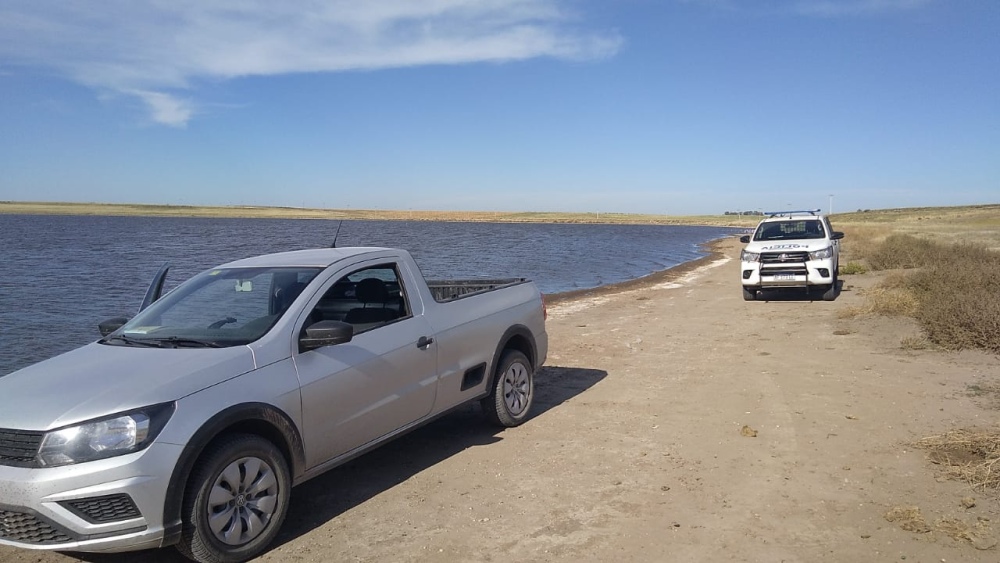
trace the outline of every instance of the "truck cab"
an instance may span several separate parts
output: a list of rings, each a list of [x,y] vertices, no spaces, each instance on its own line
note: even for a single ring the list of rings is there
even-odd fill
[[[771,289],[797,288],[822,291],[822,300],[832,301],[836,298],[839,263],[839,247],[845,233],[833,230],[828,218],[817,210],[770,212],[757,226],[752,235],[744,235],[739,240],[747,245],[741,252],[741,280],[744,299],[750,301],[758,298],[761,291]]]

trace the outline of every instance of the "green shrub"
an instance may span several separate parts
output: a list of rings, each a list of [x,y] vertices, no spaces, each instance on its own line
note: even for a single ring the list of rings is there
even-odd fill
[[[852,261],[847,263],[846,265],[840,266],[839,270],[839,274],[844,275],[852,275],[863,274],[868,271],[866,267],[861,263]]]

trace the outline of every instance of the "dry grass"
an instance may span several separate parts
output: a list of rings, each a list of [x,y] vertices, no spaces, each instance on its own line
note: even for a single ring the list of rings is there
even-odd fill
[[[898,506],[891,509],[884,514],[885,521],[896,523],[902,530],[920,533],[926,533],[931,531],[930,527],[926,522],[919,508],[914,506]]]
[[[919,304],[913,293],[905,288],[888,287],[881,284],[861,292],[866,298],[865,305],[854,312],[858,314],[873,314],[889,316],[913,316],[918,309]]]
[[[929,459],[941,467],[945,477],[969,483],[974,489],[982,491],[996,497],[1000,497],[1000,430],[958,429],[940,435],[928,437],[916,442],[914,446],[927,450]]]
[[[865,265],[859,262],[852,261],[839,267],[839,275],[858,275],[867,273],[868,269]]]
[[[909,336],[901,339],[900,346],[902,350],[926,350],[934,348],[934,345],[925,336]]]
[[[955,540],[968,541],[976,548],[982,550],[991,549],[996,546],[997,542],[993,535],[989,519],[976,519],[975,523],[970,525],[961,519],[953,517],[946,517],[935,521],[935,529]]]
[[[972,243],[996,250],[1000,250],[1000,204],[927,208],[909,208],[865,211],[837,214],[832,219],[836,227],[841,228],[852,235],[860,230],[877,231],[881,229],[883,233],[882,238],[889,233],[907,234],[945,244]],[[862,232],[860,234],[877,242],[881,240],[879,236],[869,236]]]
[[[905,315],[916,318],[930,343],[947,350],[981,349],[1000,354],[1000,253],[977,243],[944,243],[895,232],[877,240],[860,240],[855,249],[858,259],[875,271],[891,270],[881,283],[865,292],[866,305],[844,311],[842,316],[856,316],[862,314]]]
[[[639,224],[688,225],[751,227],[756,225],[758,218],[729,215],[675,216],[647,214],[601,213],[450,211],[328,209],[308,208],[243,206],[183,206],[123,204],[23,202],[0,201],[0,214],[116,215],[208,217],[279,218],[296,219],[395,220],[461,222]]]
[[[970,543],[977,549],[985,550],[995,547],[997,542],[993,535],[989,519],[978,518],[971,526],[962,519],[951,516],[941,518],[936,520],[933,527],[928,524],[919,507],[913,506],[897,506],[890,509],[883,514],[884,519],[899,526],[902,530],[920,534],[940,533],[957,541],[965,541]]]

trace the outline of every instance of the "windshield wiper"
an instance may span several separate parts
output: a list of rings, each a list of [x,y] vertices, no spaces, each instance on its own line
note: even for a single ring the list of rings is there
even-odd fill
[[[150,341],[150,339],[138,339],[127,337],[123,335],[113,335],[100,339],[98,343],[122,342],[126,345],[134,346],[155,347],[162,347],[161,343],[154,341]]]
[[[142,339],[145,341],[147,340],[161,347],[169,345],[176,347],[195,347],[218,348],[223,347],[218,343],[213,341],[188,338],[176,336],[158,338]]]

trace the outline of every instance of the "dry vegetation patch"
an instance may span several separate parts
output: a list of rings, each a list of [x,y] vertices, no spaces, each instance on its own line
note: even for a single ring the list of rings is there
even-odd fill
[[[918,441],[913,445],[928,451],[930,461],[940,466],[945,477],[966,482],[976,489],[984,492],[995,498],[1000,497],[1000,429],[957,429],[940,435],[928,437]]]
[[[1000,253],[980,245],[968,243],[945,244],[904,234],[890,234],[879,242],[859,241],[853,251],[874,271],[893,270],[880,283],[864,292],[867,299],[864,306],[845,311],[844,316],[867,314],[911,316],[917,320],[930,343],[947,350],[980,349],[1000,354]]]
[[[940,533],[956,541],[968,542],[976,548],[983,550],[990,549],[996,546],[997,542],[994,536],[989,520],[984,518],[977,518],[971,525],[963,519],[952,516],[948,516],[937,519],[932,527],[926,520],[920,508],[915,506],[897,506],[890,509],[883,514],[884,519],[899,526],[902,530],[920,534]]]

